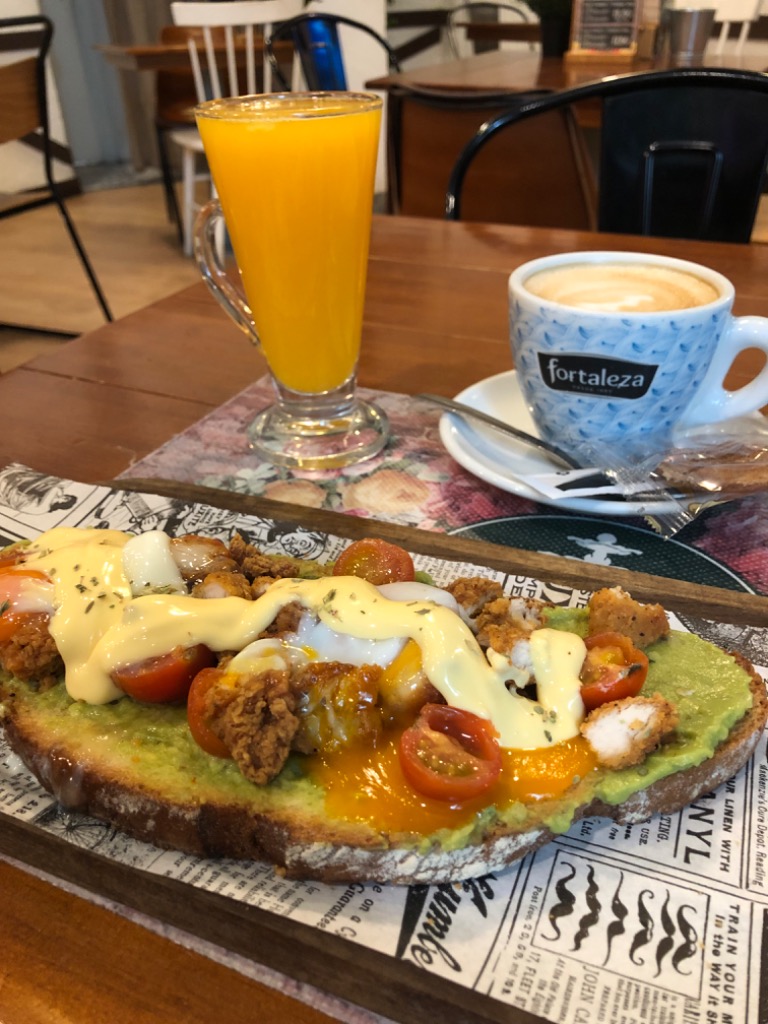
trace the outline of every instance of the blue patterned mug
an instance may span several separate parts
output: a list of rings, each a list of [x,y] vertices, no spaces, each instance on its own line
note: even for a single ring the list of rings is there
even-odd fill
[[[731,316],[735,288],[723,275],[698,264],[662,256],[618,251],[565,253],[530,261],[513,272],[509,280],[511,346],[515,368],[525,401],[542,436],[584,459],[592,457],[595,444],[635,456],[664,450],[681,429],[744,415],[768,403],[768,361],[754,379],[736,391],[727,391],[722,383],[735,357],[745,349],[756,348],[768,355],[768,318]]]

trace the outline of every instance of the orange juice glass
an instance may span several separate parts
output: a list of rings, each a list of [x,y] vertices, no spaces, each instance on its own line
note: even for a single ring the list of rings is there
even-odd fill
[[[356,375],[360,346],[382,100],[375,95],[335,92],[247,96],[209,101],[196,108],[196,119],[218,198],[203,209],[196,226],[195,252],[203,277],[225,310],[262,350],[269,365],[277,401],[258,416],[249,431],[252,446],[273,463],[306,468],[331,468],[372,456],[385,445],[389,428],[383,411],[356,395]],[[221,222],[224,218],[241,280],[234,283],[221,254]]]

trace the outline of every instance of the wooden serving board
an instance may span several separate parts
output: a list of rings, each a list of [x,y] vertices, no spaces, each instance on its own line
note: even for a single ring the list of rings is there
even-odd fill
[[[124,865],[74,845],[0,812],[0,852],[31,868],[138,911],[304,983],[405,1024],[422,1024],[426,1019],[471,1024],[534,1024],[542,1019],[408,964],[334,935],[217,894]],[[768,599],[683,583],[470,540],[205,488],[155,480],[112,481],[111,486],[165,495],[312,527],[352,539],[374,534],[401,544],[413,552],[475,563],[585,589],[620,583],[640,598],[660,600],[673,609],[701,617],[758,625],[768,625]]]
[[[110,482],[109,486],[164,495],[273,519],[278,523],[295,524],[352,539],[375,536],[397,543],[413,553],[483,565],[512,574],[526,575],[547,582],[589,591],[620,585],[640,601],[661,603],[670,610],[698,618],[745,625],[768,626],[768,597],[686,582],[611,566],[607,566],[495,544],[487,541],[435,532],[271,500],[259,496],[242,494],[172,481],[152,479],[129,479]]]

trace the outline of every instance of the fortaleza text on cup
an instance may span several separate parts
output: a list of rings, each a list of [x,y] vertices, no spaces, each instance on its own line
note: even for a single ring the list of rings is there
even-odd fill
[[[641,398],[647,393],[658,368],[658,364],[643,364],[626,361],[587,356],[581,353],[553,355],[539,351],[538,356],[542,381],[553,390],[629,399]]]

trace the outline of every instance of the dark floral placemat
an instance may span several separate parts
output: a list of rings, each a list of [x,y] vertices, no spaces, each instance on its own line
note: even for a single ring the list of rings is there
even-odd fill
[[[376,401],[390,417],[393,438],[379,455],[342,471],[291,471],[264,462],[249,449],[246,430],[252,419],[273,397],[269,379],[263,378],[126,470],[122,477],[172,479],[319,508],[443,532],[465,532],[498,543],[722,587],[768,593],[768,495],[756,495],[707,510],[671,540],[661,539],[643,519],[589,515],[538,503],[501,490],[477,478],[458,465],[445,450],[439,438],[440,411],[429,403],[403,394],[362,390],[366,397]]]

